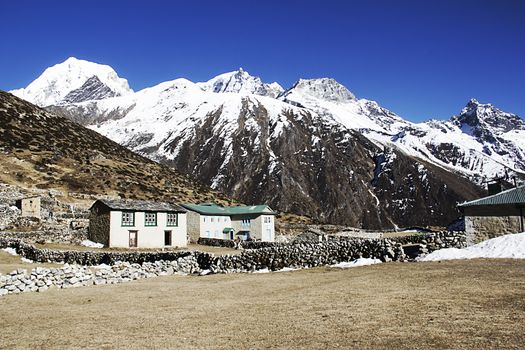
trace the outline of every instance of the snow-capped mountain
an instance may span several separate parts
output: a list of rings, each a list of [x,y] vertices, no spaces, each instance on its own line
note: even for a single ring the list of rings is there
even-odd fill
[[[130,88],[126,79],[120,78],[114,70],[109,66],[78,59],[74,57],[70,57],[66,61],[48,68],[35,80],[25,88],[9,91],[13,94],[30,102],[43,107],[53,105],[85,101],[91,99],[99,99],[117,96],[132,94],[133,92]],[[82,89],[88,92],[86,96],[82,96]]]
[[[196,84],[205,91],[209,91],[217,93],[237,93],[245,95],[248,94],[252,94],[271,97],[275,98],[281,94],[284,90],[277,82],[269,83],[271,84],[263,83],[259,77],[252,76],[241,68],[238,69],[240,70],[222,74],[209,80],[209,81],[202,83],[198,83]]]
[[[329,78],[323,78],[319,79],[301,79],[278,98],[282,101],[311,110],[324,117],[335,121],[350,129],[366,132],[372,130],[384,133],[398,132],[401,128],[411,124],[398,116],[386,109],[381,107],[374,101],[363,99],[358,99],[345,87],[333,79]]]
[[[461,113],[447,121],[409,122],[373,101],[358,98],[334,79],[302,79],[285,91],[276,83],[268,84],[241,69],[233,72],[222,74],[206,82],[196,83],[183,79],[168,81],[137,92],[106,96],[108,86],[99,75],[89,77],[76,88],[54,93],[61,96],[57,104],[47,108],[81,123],[131,149],[157,161],[170,165],[182,172],[196,177],[204,183],[248,203],[265,202],[280,210],[309,215],[323,221],[378,227],[444,223],[457,215],[453,202],[480,196],[480,189],[466,178],[480,184],[483,179],[509,172],[521,175],[524,169],[522,132],[524,123],[519,117],[501,111],[492,106],[471,101]],[[58,79],[55,86],[67,85]],[[69,80],[67,74],[61,80]]]
[[[523,178],[525,174],[525,144],[523,140],[525,135],[525,122],[518,116],[504,112],[489,104],[481,104],[472,98],[460,114],[444,121],[432,120],[424,123],[407,125],[399,128],[394,136],[369,132],[368,137],[395,145],[408,154],[424,159],[438,165],[461,173],[477,183],[505,175]]]

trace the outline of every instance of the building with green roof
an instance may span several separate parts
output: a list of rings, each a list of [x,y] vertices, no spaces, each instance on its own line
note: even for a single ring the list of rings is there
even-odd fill
[[[525,186],[520,186],[496,194],[459,204],[458,207],[463,213],[465,218],[465,232],[475,238],[473,242],[477,242],[505,234],[523,232],[524,228],[525,200]]]
[[[249,240],[274,241],[275,237],[275,213],[268,205],[236,206],[222,206],[212,203],[204,203],[202,204],[181,204],[187,211],[188,234],[191,241],[196,242],[200,237],[235,240],[236,239]]]

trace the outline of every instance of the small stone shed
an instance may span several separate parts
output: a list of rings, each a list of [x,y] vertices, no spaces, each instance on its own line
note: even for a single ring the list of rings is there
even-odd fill
[[[525,202],[525,186],[520,186],[500,193],[475,200],[459,204],[458,207],[463,213],[465,218],[465,232],[472,238],[473,242],[478,242],[505,234],[523,232],[524,228]]]
[[[176,247],[187,247],[187,239],[186,210],[175,204],[138,200],[98,200],[90,207],[90,216],[88,238],[94,242],[101,243],[108,247],[133,248],[153,248]]]
[[[41,217],[41,202],[40,197],[36,196],[31,196],[33,197],[29,197],[18,199],[15,204],[17,208],[21,210],[21,217],[34,217],[40,219]]]

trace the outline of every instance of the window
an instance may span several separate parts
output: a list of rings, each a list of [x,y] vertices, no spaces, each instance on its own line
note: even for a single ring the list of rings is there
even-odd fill
[[[156,226],[157,224],[157,213],[146,212],[145,215],[145,226]]]
[[[211,217],[211,221],[213,224],[214,220],[214,217]]]
[[[134,226],[134,212],[122,212],[122,226]]]
[[[203,217],[203,222],[206,222],[206,217]]]
[[[246,227],[250,226],[251,222],[251,220],[249,219],[242,219],[241,222],[241,226]]]
[[[227,217],[224,217],[224,222],[227,222]]]
[[[264,223],[271,223],[271,217],[269,216],[265,217],[264,218]]]
[[[177,213],[167,213],[167,226],[178,226],[178,217]]]

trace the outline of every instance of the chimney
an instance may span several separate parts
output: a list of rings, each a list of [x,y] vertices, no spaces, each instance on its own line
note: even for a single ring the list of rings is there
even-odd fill
[[[502,190],[502,185],[500,180],[496,180],[495,182],[488,183],[487,185],[488,195],[493,195],[501,192]]]

